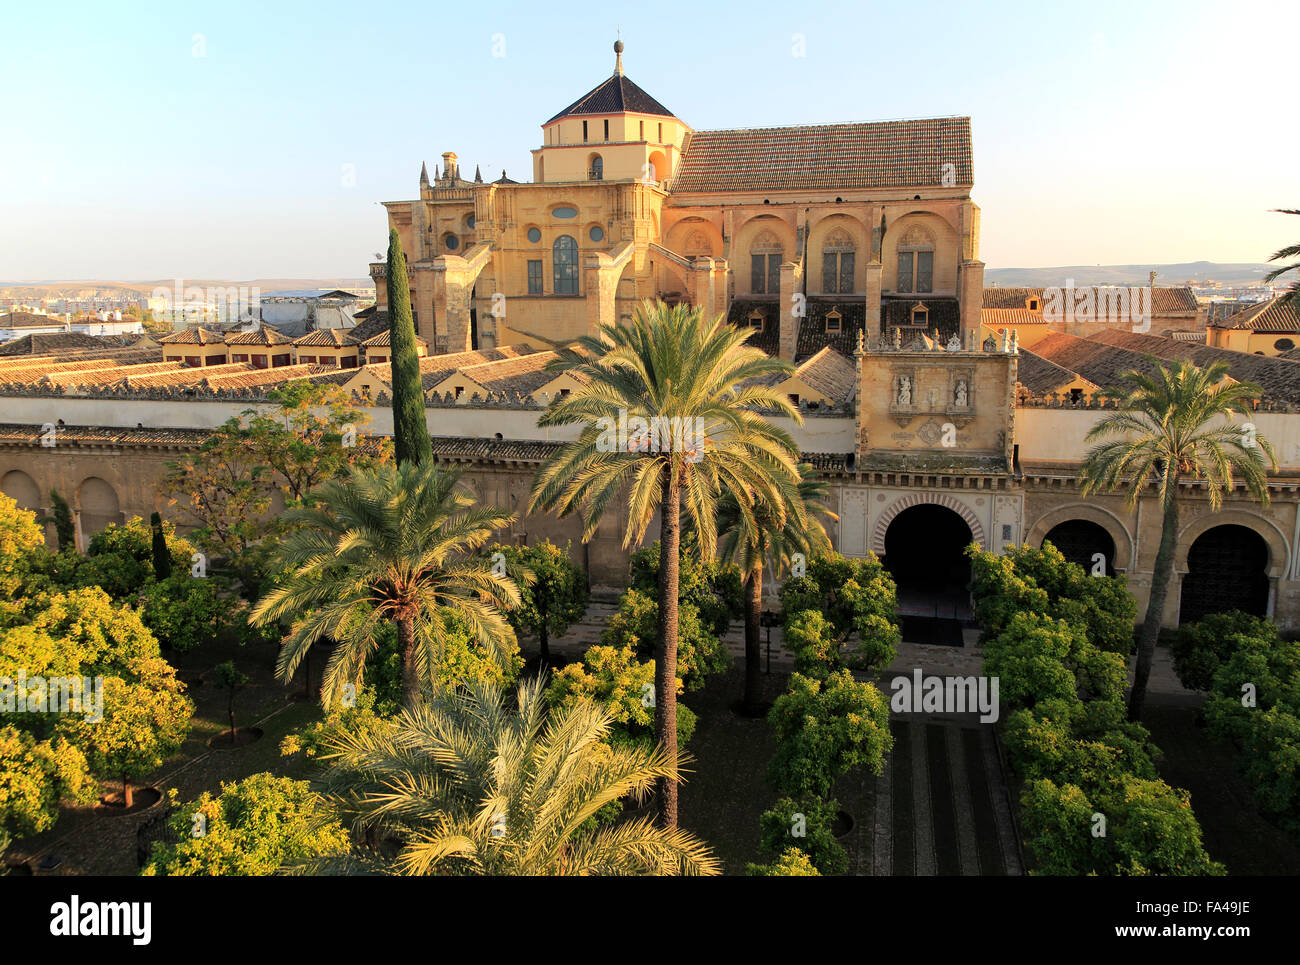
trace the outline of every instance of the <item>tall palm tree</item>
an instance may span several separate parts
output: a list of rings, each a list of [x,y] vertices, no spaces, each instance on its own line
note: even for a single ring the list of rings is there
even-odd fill
[[[254,622],[265,624],[286,616],[296,620],[280,650],[276,674],[287,683],[313,644],[327,637],[337,642],[323,679],[322,696],[327,705],[343,682],[359,679],[365,658],[379,645],[378,631],[386,619],[396,623],[405,703],[411,707],[434,676],[449,622],[459,617],[488,651],[503,657],[515,640],[501,611],[519,604],[519,589],[510,578],[496,575],[488,562],[474,553],[515,517],[495,507],[479,507],[473,497],[459,486],[459,472],[444,470],[431,460],[357,471],[317,488],[314,506],[292,510],[287,517],[294,528],[276,549],[277,564],[286,573],[252,610]]]
[[[765,567],[779,572],[790,565],[794,554],[801,553],[807,558],[832,546],[819,517],[838,518],[823,502],[829,490],[828,484],[814,475],[811,464],[802,463],[797,467],[800,477],[797,498],[792,505],[774,505],[757,501],[748,520],[741,512],[734,497],[727,492],[718,503],[719,555],[738,564],[745,581],[745,678],[743,706],[746,713],[755,714],[761,710],[760,622],[762,613],[763,575]]]
[[[1289,272],[1294,271],[1300,275],[1300,259],[1268,272],[1262,280],[1267,284]],[[1291,258],[1300,258],[1300,243],[1281,248],[1268,259],[1271,262]],[[1290,291],[1286,296],[1286,301],[1300,313],[1300,276],[1291,283]],[[1300,209],[1276,209],[1274,213],[1281,213],[1293,215],[1300,215]]]
[[[600,809],[627,796],[645,798],[657,780],[678,781],[678,761],[660,748],[607,743],[613,718],[610,708],[584,699],[547,714],[543,677],[519,685],[516,708],[509,707],[501,685],[478,680],[402,712],[390,727],[339,734],[326,754],[325,792],[354,825],[400,841],[394,870],[408,875],[630,875],[719,874],[720,865],[704,843],[682,830],[657,828],[645,817],[591,830],[591,820]]]
[[[1257,385],[1227,380],[1227,364],[1219,361],[1201,369],[1183,359],[1168,368],[1149,358],[1156,371],[1150,375],[1131,370],[1120,377],[1121,387],[1107,389],[1105,394],[1118,400],[1119,411],[1102,418],[1086,435],[1085,442],[1118,436],[1090,448],[1080,474],[1082,496],[1129,485],[1127,504],[1134,508],[1149,485],[1154,484],[1163,515],[1161,538],[1154,566],[1148,606],[1139,637],[1137,667],[1127,709],[1131,720],[1140,718],[1169,586],[1179,530],[1179,485],[1181,480],[1203,480],[1211,511],[1219,511],[1225,493],[1233,491],[1238,478],[1262,505],[1268,505],[1267,470],[1277,466],[1272,444],[1255,434],[1253,426],[1235,424],[1235,413],[1247,413],[1262,391]]]
[[[750,333],[684,304],[673,307],[644,302],[629,324],[604,325],[565,350],[553,366],[557,370],[571,369],[584,376],[584,386],[552,404],[538,425],[584,424],[577,441],[567,444],[542,467],[534,483],[530,510],[583,511],[584,541],[591,537],[610,502],[626,493],[625,549],[642,540],[656,510],[660,511],[659,625],[656,646],[655,736],[670,759],[677,755],[676,678],[681,517],[683,503],[706,559],[716,552],[716,508],[719,495],[730,491],[751,528],[757,499],[784,506],[798,495],[797,447],[788,433],[764,419],[760,411],[781,413],[799,422],[798,412],[770,381],[793,371],[790,365],[744,343]],[[659,820],[665,828],[676,827],[677,783],[659,782]]]

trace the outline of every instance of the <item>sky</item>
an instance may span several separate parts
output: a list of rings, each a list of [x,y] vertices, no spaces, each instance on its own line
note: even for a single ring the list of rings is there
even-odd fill
[[[701,0],[628,4],[264,2],[65,3],[6,3],[0,11],[0,280],[365,277],[368,263],[387,245],[384,201],[416,197],[420,164],[455,150],[463,172],[528,180],[542,122],[611,75],[615,35],[623,38],[626,75],[696,129],[963,115],[972,117],[976,203],[982,208],[981,257],[990,268],[1207,261],[1258,262],[1300,237],[1300,217],[1269,213],[1274,207],[1300,208],[1300,127],[1293,112],[1300,2],[1275,2],[784,3]]]

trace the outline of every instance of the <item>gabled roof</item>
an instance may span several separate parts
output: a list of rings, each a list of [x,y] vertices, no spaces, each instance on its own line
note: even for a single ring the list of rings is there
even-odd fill
[[[970,186],[973,182],[970,119],[966,117],[945,118],[694,132],[672,181],[671,192],[746,192],[789,189],[847,190],[857,188]]]
[[[358,341],[344,331],[336,329],[318,329],[293,340],[293,345],[298,347],[315,346],[340,348],[359,345]]]
[[[1229,329],[1240,329],[1247,328],[1258,333],[1290,334],[1300,332],[1300,308],[1294,307],[1288,295],[1284,295],[1255,305],[1216,323],[1214,327]]]
[[[1054,392],[1083,377],[1070,370],[1026,349],[1021,348],[1019,352],[1017,372],[1017,382],[1030,394],[1040,396]]]
[[[1152,313],[1156,315],[1179,314],[1196,314],[1199,308],[1196,297],[1189,286],[1157,286],[1152,289]],[[1040,299],[1040,310],[1044,307],[1046,287],[1003,287],[996,286],[983,288],[983,309],[1027,309],[1027,299],[1034,297]],[[1105,290],[1116,286],[1089,286],[1079,285],[1073,287],[1076,292],[1089,288]]]
[[[793,376],[835,402],[846,402],[852,398],[856,387],[857,373],[855,364],[828,346],[797,366]]]
[[[365,348],[390,347],[391,331],[386,329],[360,343]],[[427,346],[427,342],[421,336],[416,335],[415,339],[418,344]]]
[[[623,74],[618,73],[606,80],[547,121],[543,126],[569,116],[612,114],[630,112],[673,117],[673,113]]]
[[[229,346],[259,346],[266,347],[292,344],[293,339],[272,328],[263,326],[254,331],[225,335],[225,343]]]
[[[0,356],[33,355],[52,352],[65,352],[71,350],[91,350],[107,348],[100,337],[70,332],[28,334],[4,343],[0,343]]]
[[[163,337],[159,339],[161,345],[197,345],[224,344],[225,340],[223,333],[199,326],[185,329]]]

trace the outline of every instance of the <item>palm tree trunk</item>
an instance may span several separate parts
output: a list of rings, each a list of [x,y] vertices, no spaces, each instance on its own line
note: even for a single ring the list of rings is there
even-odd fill
[[[397,626],[399,650],[401,654],[404,703],[406,707],[411,708],[417,704],[420,696],[420,681],[418,677],[416,664],[414,620],[411,616],[396,619]]]
[[[762,565],[761,560],[747,578],[746,586],[745,631],[745,685],[743,705],[746,714],[757,714],[762,704],[762,688],[760,642],[760,631],[762,604]]]
[[[133,792],[128,775],[123,773],[123,789],[124,809],[130,809],[133,805]]]
[[[1128,718],[1133,721],[1139,720],[1142,712],[1155,649],[1161,627],[1173,566],[1179,521],[1177,497],[1170,499],[1164,510],[1161,539],[1153,571],[1148,607],[1139,638],[1135,676],[1128,704]]]
[[[655,712],[655,738],[670,761],[676,761],[678,752],[676,712],[676,676],[678,633],[678,610],[680,543],[680,484],[673,469],[669,467],[664,477],[660,546],[659,591],[659,623],[656,653]],[[657,790],[659,823],[666,830],[677,826],[678,788],[675,780],[661,778]]]

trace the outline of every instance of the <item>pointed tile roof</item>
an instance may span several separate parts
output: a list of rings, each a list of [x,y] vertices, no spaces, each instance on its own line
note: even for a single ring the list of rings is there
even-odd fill
[[[568,116],[609,114],[631,112],[672,117],[673,113],[623,74],[619,73],[612,76],[547,121],[546,125]]]

